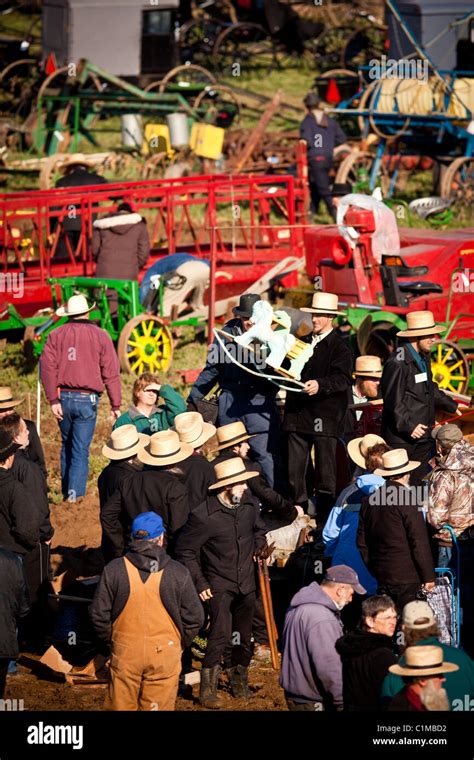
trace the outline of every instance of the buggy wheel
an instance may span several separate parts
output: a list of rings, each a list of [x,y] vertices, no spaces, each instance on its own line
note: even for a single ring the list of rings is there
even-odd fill
[[[446,340],[441,339],[433,344],[431,355],[431,366],[433,379],[441,389],[459,393],[466,393],[469,385],[470,374],[468,360],[462,349],[456,343]]]
[[[452,200],[452,208],[455,214],[456,218],[464,224],[472,222],[473,217],[474,195],[474,157],[461,157],[454,160],[446,170],[444,176],[441,186],[441,197]]]
[[[216,80],[213,74],[205,68],[201,66],[193,64],[185,64],[174,68],[169,71],[159,84],[159,92],[165,92],[170,84],[184,88],[194,85],[200,85],[215,84]],[[149,91],[154,88],[150,85]]]
[[[128,374],[141,374],[145,372],[166,372],[171,364],[173,352],[173,341],[171,332],[168,326],[159,317],[149,314],[140,314],[130,320],[123,328],[119,338],[117,351],[121,369]]]
[[[342,161],[337,171],[335,182],[340,183],[350,182],[353,187],[352,192],[359,192],[364,193],[369,191],[370,175],[374,157],[371,152],[354,150]],[[383,196],[387,198],[390,183],[390,179],[384,163],[381,163],[381,174],[380,178]]]
[[[202,106],[206,107],[206,119],[213,125],[226,128],[232,124],[238,122],[240,114],[240,106],[237,97],[230,87],[223,85],[208,85],[196,98],[192,107],[197,111]]]
[[[250,23],[237,23],[223,30],[217,37],[213,50],[214,68],[219,70],[221,74],[233,73],[233,66],[239,66],[239,70],[257,70],[263,73],[268,73],[278,66],[277,51],[274,41],[267,31],[261,25]]]

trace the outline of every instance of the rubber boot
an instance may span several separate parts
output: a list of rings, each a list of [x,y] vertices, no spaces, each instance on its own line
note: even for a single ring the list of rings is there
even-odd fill
[[[248,667],[241,665],[237,665],[227,670],[232,696],[235,698],[251,698],[253,695],[248,686]]]
[[[218,680],[220,669],[219,665],[212,668],[202,668],[200,672],[201,676],[200,686],[199,703],[203,706],[210,709],[219,709],[222,703],[220,698],[217,693]]]

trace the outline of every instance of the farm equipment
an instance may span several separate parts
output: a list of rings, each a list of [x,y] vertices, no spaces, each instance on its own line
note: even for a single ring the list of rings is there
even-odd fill
[[[372,250],[372,236],[375,230],[375,222],[372,212],[352,206],[347,211],[344,222],[360,234],[353,249],[336,226],[308,227],[305,232],[306,264],[307,273],[310,278],[321,278],[324,290],[337,293],[341,301],[348,304],[348,322],[357,333],[357,342],[360,353],[376,354],[386,359],[395,344],[394,335],[405,326],[405,314],[410,310],[431,310],[437,323],[444,324],[447,329],[433,349],[433,376],[442,388],[452,392],[467,393],[474,380],[474,284],[470,275],[469,265],[474,259],[474,238],[471,230],[436,231],[432,230],[400,229],[400,252],[395,254],[388,252],[378,262]]]
[[[371,191],[380,183],[385,197],[389,197],[405,188],[410,171],[433,169],[435,192],[444,198],[451,200],[453,211],[461,221],[471,219],[474,191],[474,136],[471,127],[474,109],[474,80],[472,71],[446,70],[437,67],[427,52],[417,41],[391,0],[387,0],[387,4],[403,33],[411,42],[419,58],[394,61],[385,59],[360,68],[362,88],[341,102],[333,111],[341,117],[357,120],[363,142],[372,144],[371,149],[355,148],[340,165],[336,177],[336,182],[351,182],[355,192]],[[455,23],[467,24],[474,16],[472,11]]]

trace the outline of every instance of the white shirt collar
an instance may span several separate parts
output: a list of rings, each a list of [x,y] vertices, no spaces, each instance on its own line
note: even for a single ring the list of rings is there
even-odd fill
[[[329,330],[323,334],[317,335],[313,335],[312,342],[312,346],[314,347],[328,336],[333,330],[333,328],[329,328],[331,329]]]

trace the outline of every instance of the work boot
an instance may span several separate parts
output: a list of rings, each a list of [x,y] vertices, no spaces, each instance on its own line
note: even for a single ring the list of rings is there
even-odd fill
[[[219,709],[221,706],[221,699],[217,693],[218,680],[220,669],[219,665],[209,668],[202,668],[200,672],[201,676],[200,686],[199,703],[203,706],[210,709]]]
[[[232,696],[235,698],[251,698],[253,695],[248,686],[248,668],[242,665],[238,665],[228,669],[227,673],[229,680]]]

